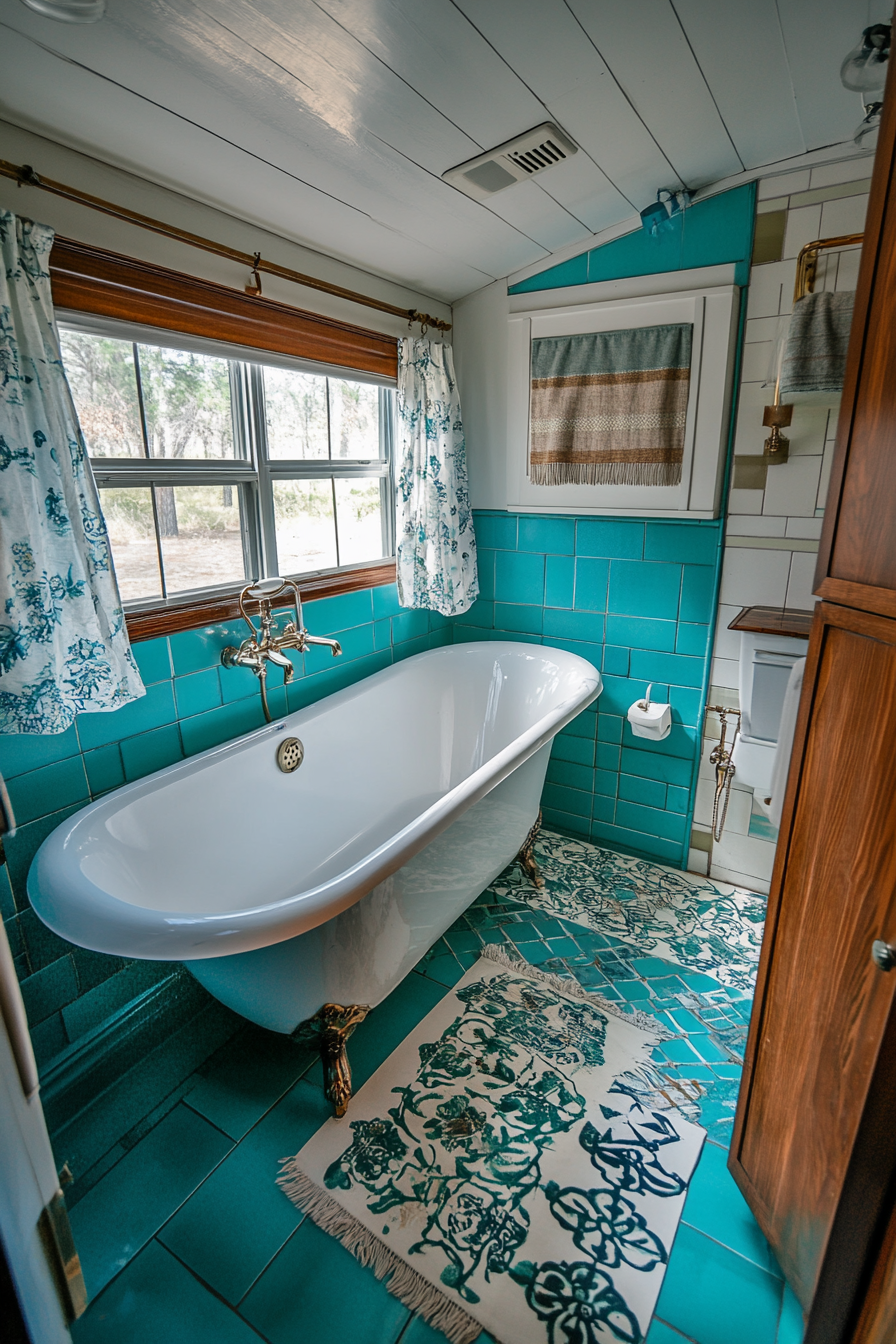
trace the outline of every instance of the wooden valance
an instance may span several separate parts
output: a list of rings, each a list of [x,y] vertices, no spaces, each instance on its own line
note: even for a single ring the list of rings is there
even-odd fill
[[[54,307],[125,320],[164,329],[393,378],[397,376],[397,338],[312,313],[261,296],[248,294],[219,284],[58,236],[49,257]]]

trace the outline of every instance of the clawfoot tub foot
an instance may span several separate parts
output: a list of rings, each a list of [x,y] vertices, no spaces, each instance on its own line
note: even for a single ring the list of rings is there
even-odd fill
[[[366,1005],[343,1005],[327,1003],[310,1019],[299,1026],[293,1034],[300,1041],[318,1045],[324,1072],[324,1090],[326,1098],[332,1104],[337,1118],[345,1116],[352,1093],[351,1072],[346,1046],[348,1038],[370,1010]]]
[[[542,825],[542,812],[540,808],[538,815],[518,853],[517,860],[523,873],[535,888],[540,889],[544,887],[544,880],[540,873],[534,854],[535,843]]]

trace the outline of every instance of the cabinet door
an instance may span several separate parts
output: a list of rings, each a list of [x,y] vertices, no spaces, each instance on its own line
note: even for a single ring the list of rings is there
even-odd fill
[[[845,383],[838,422],[837,441],[816,572],[815,591],[828,600],[896,617],[896,78],[890,69],[884,114],[876,153],[854,313]]]
[[[896,941],[896,621],[823,602],[816,611],[776,867],[730,1165],[799,1300],[809,1308],[838,1211],[848,1204],[850,1172],[896,990],[896,974],[879,970],[871,955],[874,940]],[[874,1201],[887,1193],[874,1188],[863,1196],[869,1229],[875,1219]],[[860,1234],[850,1240],[858,1250]]]

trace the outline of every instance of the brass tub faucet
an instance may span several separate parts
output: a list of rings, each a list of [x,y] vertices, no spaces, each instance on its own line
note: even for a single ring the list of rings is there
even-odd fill
[[[303,653],[313,645],[329,645],[334,657],[341,655],[342,649],[337,640],[310,635],[303,623],[302,602],[297,583],[292,579],[270,578],[245,586],[239,597],[240,612],[252,633],[238,647],[228,646],[221,652],[221,662],[226,668],[249,667],[259,680],[264,715],[267,723],[272,722],[267,695],[266,677],[269,662],[283,669],[284,686],[294,678],[294,666],[283,650],[290,649]],[[289,621],[281,630],[277,625],[272,610],[273,602],[291,587],[295,597],[296,621]],[[245,604],[247,599],[259,602],[260,629],[256,627],[247,613]]]

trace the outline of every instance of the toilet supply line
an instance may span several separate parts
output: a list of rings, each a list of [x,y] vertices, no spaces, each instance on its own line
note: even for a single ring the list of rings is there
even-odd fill
[[[732,782],[735,772],[732,756],[741,725],[741,710],[729,707],[712,705],[706,707],[706,713],[714,712],[719,715],[721,728],[719,742],[709,756],[709,763],[715,766],[716,780],[712,819],[712,834],[714,842],[720,841],[726,820]],[[736,718],[730,749],[726,749],[726,743],[729,715]],[[721,817],[718,816],[721,803]]]

